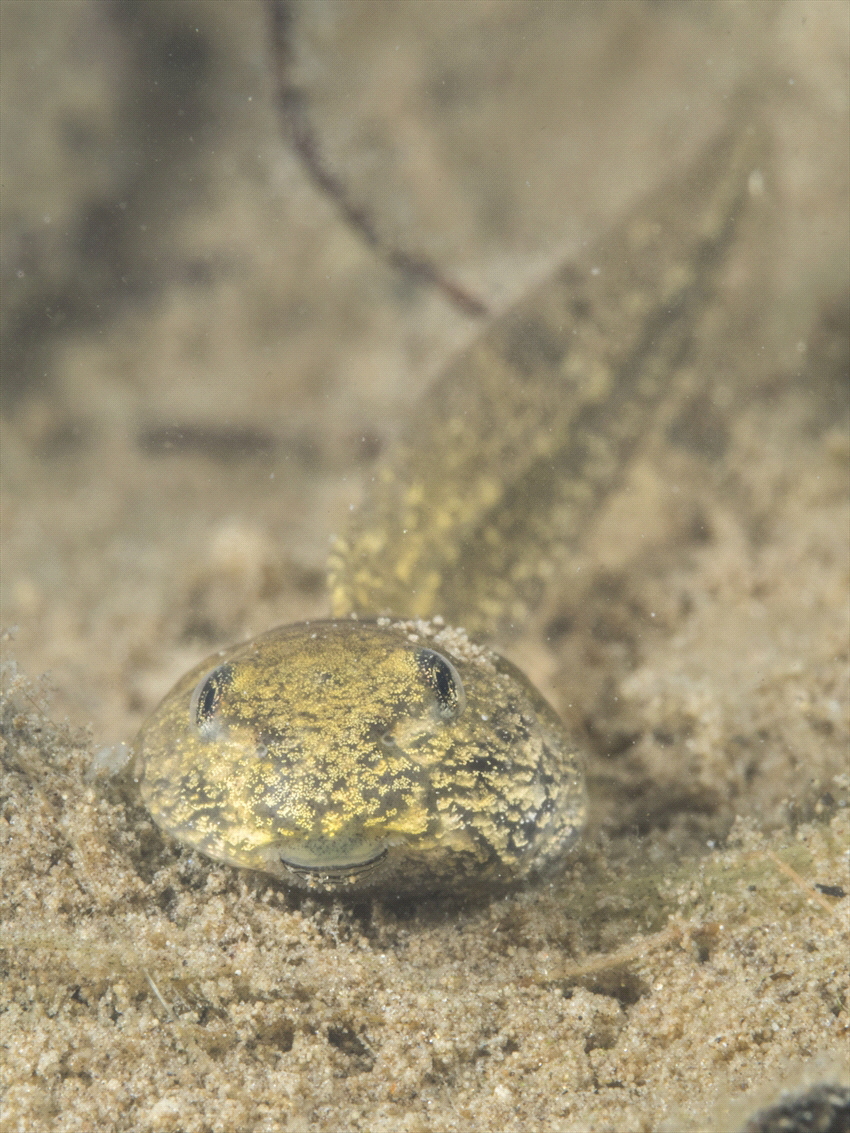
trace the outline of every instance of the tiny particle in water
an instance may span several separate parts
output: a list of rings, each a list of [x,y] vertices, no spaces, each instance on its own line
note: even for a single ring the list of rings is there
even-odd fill
[[[825,895],[841,899],[846,896],[846,892],[841,886],[837,885],[822,884],[816,883],[813,887]]]

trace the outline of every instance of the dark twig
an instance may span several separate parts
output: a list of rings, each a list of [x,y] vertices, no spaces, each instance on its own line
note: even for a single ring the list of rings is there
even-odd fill
[[[372,217],[366,208],[352,202],[345,185],[325,164],[308,117],[306,94],[291,82],[291,70],[294,56],[291,35],[293,19],[291,0],[267,0],[276,102],[287,139],[299,157],[307,173],[317,188],[333,201],[346,223],[358,232],[363,240],[393,268],[418,283],[437,287],[454,306],[470,317],[484,317],[489,313],[484,303],[444,275],[437,266],[428,259],[392,246],[382,238]]]

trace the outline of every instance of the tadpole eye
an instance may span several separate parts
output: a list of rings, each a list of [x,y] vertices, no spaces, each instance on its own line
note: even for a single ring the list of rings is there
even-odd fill
[[[215,729],[215,719],[222,696],[226,688],[231,684],[233,675],[231,665],[227,663],[220,666],[202,680],[193,695],[190,711],[196,726],[205,736]]]
[[[417,654],[417,661],[420,669],[427,682],[435,693],[440,707],[440,715],[445,719],[455,719],[465,710],[466,698],[461,679],[455,667],[443,656],[432,650],[424,649]]]

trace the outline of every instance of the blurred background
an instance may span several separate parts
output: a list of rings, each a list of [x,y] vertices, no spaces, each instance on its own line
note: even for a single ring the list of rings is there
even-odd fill
[[[280,622],[325,613],[324,566],[328,546],[420,392],[483,323],[377,258],[312,183],[287,142],[274,106],[266,8],[257,1],[5,0],[0,7],[2,99],[3,622],[7,649],[32,673],[50,670],[60,712],[93,726],[98,740],[124,739],[183,669],[217,646]],[[430,259],[496,314],[566,257],[599,235],[633,200],[684,163],[725,120],[731,93],[745,80],[761,88],[775,142],[771,233],[760,316],[768,368],[798,367],[814,325],[842,324],[848,249],[847,5],[843,1],[736,3],[389,2],[318,0],[292,6],[293,79],[303,91],[324,158],[391,244]]]

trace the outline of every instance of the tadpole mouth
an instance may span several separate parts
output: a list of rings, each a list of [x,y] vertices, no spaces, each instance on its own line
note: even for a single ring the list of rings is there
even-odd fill
[[[280,861],[286,868],[299,875],[306,876],[315,876],[320,875],[329,877],[358,875],[366,873],[386,857],[389,847],[384,847],[379,853],[368,859],[350,863],[330,863],[326,865],[304,864],[289,860],[281,856]]]

